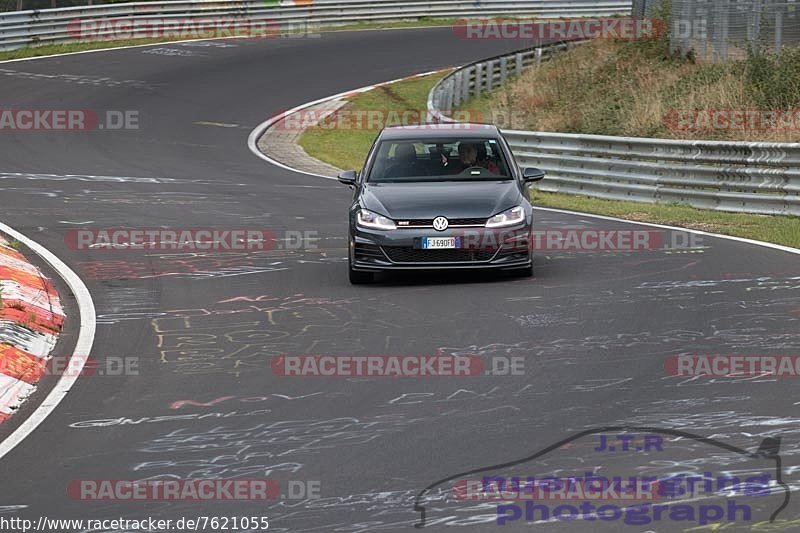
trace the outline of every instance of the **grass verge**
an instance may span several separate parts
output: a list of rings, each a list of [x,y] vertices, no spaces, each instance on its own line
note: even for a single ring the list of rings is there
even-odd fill
[[[299,143],[307,153],[320,160],[342,169],[362,169],[366,154],[383,124],[383,119],[391,121],[392,116],[420,116],[424,122],[426,111],[427,95],[434,84],[446,74],[444,72],[382,86],[350,98],[348,104],[339,112],[342,117],[367,117],[370,112],[381,118],[373,123],[367,118],[332,122],[308,129],[300,136]]]
[[[699,209],[679,204],[651,204],[626,201],[606,200],[589,197],[550,193],[535,191],[532,196],[535,205],[611,216],[630,220],[676,226],[703,231],[747,238],[800,248],[800,217],[778,216],[732,213]]]
[[[631,220],[676,226],[770,242],[800,248],[800,218],[796,217],[730,213],[698,209],[680,204],[651,204],[635,202],[603,200],[589,197],[547,193],[534,190],[533,199],[535,205],[610,216]],[[367,153],[379,129],[355,129],[320,127],[306,130],[300,137],[299,144],[312,156],[341,169],[361,169]],[[351,97],[347,109],[354,111],[425,110],[428,91],[445,73],[433,75],[399,82]]]
[[[698,62],[691,57],[684,59],[669,54],[666,43],[598,40],[571,49],[528,71],[496,90],[471,100],[463,108],[490,116],[510,117],[509,129],[655,138],[787,142],[800,142],[800,48],[786,48],[778,55],[745,51],[743,58],[717,63]]]

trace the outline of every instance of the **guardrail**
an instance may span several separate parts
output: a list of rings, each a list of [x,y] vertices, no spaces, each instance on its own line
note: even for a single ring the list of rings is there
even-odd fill
[[[608,199],[650,202],[678,202],[701,208],[726,211],[800,216],[800,143],[727,142],[721,141],[677,140],[506,130],[504,134],[519,165],[539,167],[547,173],[546,179],[538,184],[538,190],[591,196]],[[563,43],[483,60],[457,69],[434,85],[428,96],[428,121],[453,122],[449,114],[472,97],[497,87],[510,76],[537,65],[541,61],[568,47]]]
[[[592,196],[609,199],[651,202],[679,202],[702,208],[736,212],[800,215],[800,143],[758,143],[674,140],[518,131],[504,131],[518,164],[522,166],[536,166],[547,172],[547,177],[539,186],[539,190]]]
[[[584,41],[578,42],[560,42],[474,62],[460,68],[440,80],[429,92],[427,104],[428,111],[427,116],[429,122],[455,122],[449,115],[455,108],[486,91],[490,91],[504,83],[510,76],[519,76],[523,71],[536,66],[556,54]]]
[[[630,13],[631,0],[405,0],[347,0],[343,1],[321,0],[191,0],[185,1],[128,3],[0,13],[0,50],[12,50],[20,47],[77,41],[74,24],[82,19],[123,19],[134,21],[174,18],[202,20],[214,17],[268,20],[279,25],[340,25],[363,22],[392,22],[425,17],[434,18],[485,17],[496,15],[513,16],[526,15],[544,18],[563,17],[608,16]]]

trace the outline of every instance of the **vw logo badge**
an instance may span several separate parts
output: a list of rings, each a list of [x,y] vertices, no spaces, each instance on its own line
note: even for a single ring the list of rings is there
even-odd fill
[[[439,231],[443,231],[447,229],[449,224],[448,220],[444,217],[440,216],[433,219],[433,226],[435,230]]]

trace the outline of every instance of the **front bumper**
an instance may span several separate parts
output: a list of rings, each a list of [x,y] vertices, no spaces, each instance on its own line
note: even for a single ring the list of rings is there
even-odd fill
[[[351,228],[351,234],[349,250],[352,269],[367,271],[436,269],[514,269],[528,267],[532,263],[531,245],[532,225],[522,224],[514,227],[498,229],[472,228],[453,228],[440,232],[427,228],[406,228],[387,231],[371,230],[358,227]],[[421,237],[458,237],[462,247],[458,249],[424,250],[419,247]]]

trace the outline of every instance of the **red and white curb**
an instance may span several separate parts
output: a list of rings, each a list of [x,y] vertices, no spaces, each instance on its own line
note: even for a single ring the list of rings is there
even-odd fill
[[[8,419],[35,389],[35,385],[45,373],[47,362],[55,345],[64,322],[65,316],[59,297],[52,283],[33,265],[26,261],[25,257],[13,248],[7,240],[0,236],[0,424]]]

